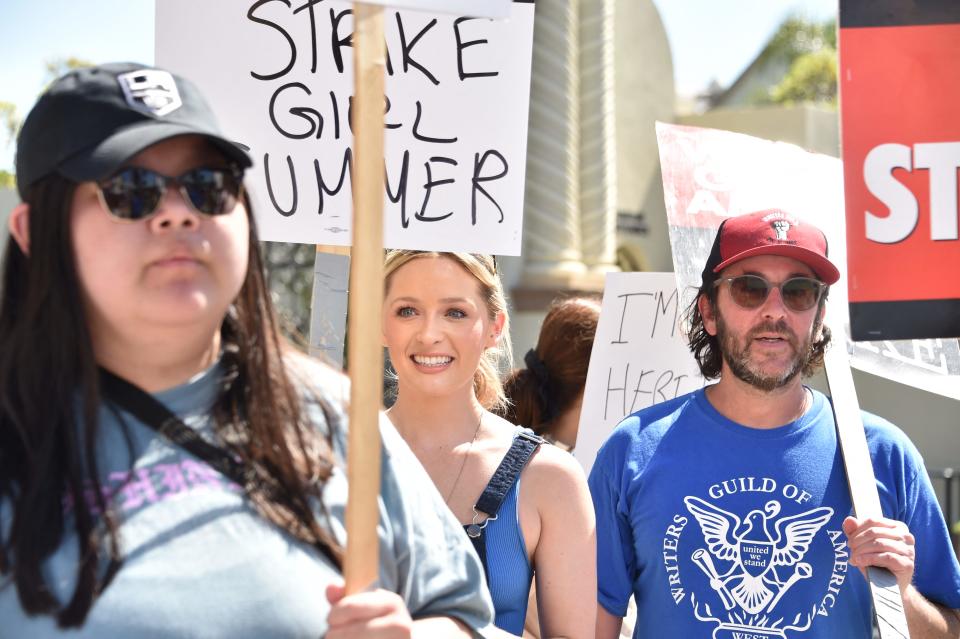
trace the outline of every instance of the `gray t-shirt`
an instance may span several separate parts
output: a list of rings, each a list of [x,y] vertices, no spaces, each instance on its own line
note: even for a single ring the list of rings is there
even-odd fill
[[[101,481],[121,516],[120,535],[125,564],[94,606],[80,631],[61,632],[51,616],[26,617],[9,576],[0,578],[0,637],[146,638],[151,637],[319,637],[325,633],[329,609],[324,588],[341,575],[317,550],[300,542],[257,515],[238,488],[205,463],[160,437],[130,415],[122,414],[129,428],[129,447],[115,416],[103,407],[98,448]],[[400,594],[413,617],[453,616],[477,631],[492,623],[492,609],[481,564],[426,473],[386,418],[380,420],[383,445],[379,535],[380,587]],[[157,399],[205,437],[213,437],[209,414],[222,370],[219,364],[181,386],[155,395]],[[73,594],[78,550],[70,523],[61,547],[43,567],[55,596],[63,603]],[[299,359],[293,369],[314,382],[341,419],[347,393],[347,379],[322,365]],[[347,481],[341,464],[327,483],[323,497],[336,536],[343,542]],[[7,534],[12,513],[9,503],[0,503],[0,530]],[[345,436],[339,428],[334,447],[342,454]],[[327,429],[319,409],[314,413],[318,428]]]

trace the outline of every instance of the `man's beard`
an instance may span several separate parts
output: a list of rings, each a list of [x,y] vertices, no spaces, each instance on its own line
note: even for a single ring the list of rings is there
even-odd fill
[[[721,314],[717,308],[717,340],[723,359],[734,376],[757,389],[768,392],[784,387],[806,368],[812,357],[813,352],[810,336],[801,343],[797,336],[782,319],[776,322],[768,321],[754,327],[743,336],[743,342],[746,346],[741,347],[734,336],[729,333]],[[769,375],[751,364],[748,351],[755,335],[762,333],[777,333],[793,347],[794,355],[791,364],[779,375]],[[812,333],[817,335],[820,323],[816,320]]]

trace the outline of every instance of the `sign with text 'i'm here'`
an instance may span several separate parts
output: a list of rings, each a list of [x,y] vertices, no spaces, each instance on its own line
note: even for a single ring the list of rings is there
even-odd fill
[[[842,0],[840,4],[840,81],[849,271],[850,328],[854,340],[890,340],[960,336],[960,210],[958,206],[958,174],[960,159],[960,4],[954,0],[907,2],[903,0]]]
[[[679,327],[684,309],[673,273],[631,272],[607,273],[600,316],[591,354],[574,454],[588,473],[602,444],[621,420],[636,411],[677,397],[702,387],[705,381]]]
[[[515,1],[509,4],[509,17],[502,20],[390,7],[384,10],[386,49],[384,244],[390,248],[481,252],[512,255],[520,254],[534,4]],[[353,141],[351,115],[353,97],[352,3],[332,0],[243,0],[165,0],[157,3],[157,64],[194,80],[209,99],[227,135],[249,148],[255,165],[246,177],[262,240],[345,245],[351,242]],[[430,6],[430,2],[408,0],[403,6]]]

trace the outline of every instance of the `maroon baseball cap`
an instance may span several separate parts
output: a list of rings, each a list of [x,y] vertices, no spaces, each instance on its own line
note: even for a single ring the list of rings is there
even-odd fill
[[[734,263],[753,256],[772,255],[793,258],[809,266],[824,283],[831,285],[838,281],[840,274],[838,268],[827,258],[828,250],[826,235],[819,229],[780,209],[768,209],[726,219],[720,226],[709,257],[702,274],[703,285],[713,282],[719,272]]]

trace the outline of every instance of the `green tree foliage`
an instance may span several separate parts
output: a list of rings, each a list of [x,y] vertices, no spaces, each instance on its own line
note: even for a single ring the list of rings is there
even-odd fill
[[[836,20],[831,20],[821,23],[812,23],[798,17],[791,17],[784,22],[760,55],[760,61],[782,60],[789,68],[782,80],[767,91],[754,97],[753,101],[758,104],[794,105],[799,104],[814,104],[837,107],[837,39]]]
[[[0,131],[6,139],[5,144],[7,146],[14,144],[17,138],[22,121],[17,111],[16,105],[10,102],[0,100]],[[48,86],[57,78],[71,70],[92,66],[90,62],[83,59],[72,57],[52,59],[45,62],[46,76],[46,86]],[[5,170],[0,170],[0,188],[13,188],[15,184],[15,175]]]
[[[69,57],[48,60],[45,62],[46,76],[46,86],[48,86],[57,78],[71,70],[92,66],[92,63],[78,57]],[[16,107],[13,103],[0,100],[0,128],[6,136],[8,145],[15,141],[22,123]]]
[[[0,101],[0,125],[7,138],[6,144],[10,146],[16,138],[20,123],[16,107],[13,103]]]
[[[93,66],[93,63],[81,58],[70,56],[71,57],[50,59],[45,62],[46,76],[46,85],[48,86],[56,79],[70,71],[81,68]]]
[[[822,50],[806,53],[795,59],[789,71],[782,81],[770,90],[769,96],[772,103],[786,105],[812,103],[837,107],[837,62],[836,51]]]
[[[825,49],[836,51],[837,46],[836,33],[836,21],[832,19],[821,23],[813,23],[799,17],[789,17],[780,27],[760,55],[761,59],[772,57],[785,56],[791,60],[803,54]]]
[[[0,101],[0,130],[6,138],[5,146],[9,146],[14,143],[19,129],[20,122],[15,105],[9,102]],[[11,172],[4,170],[0,170],[0,188],[15,188],[15,176]]]

